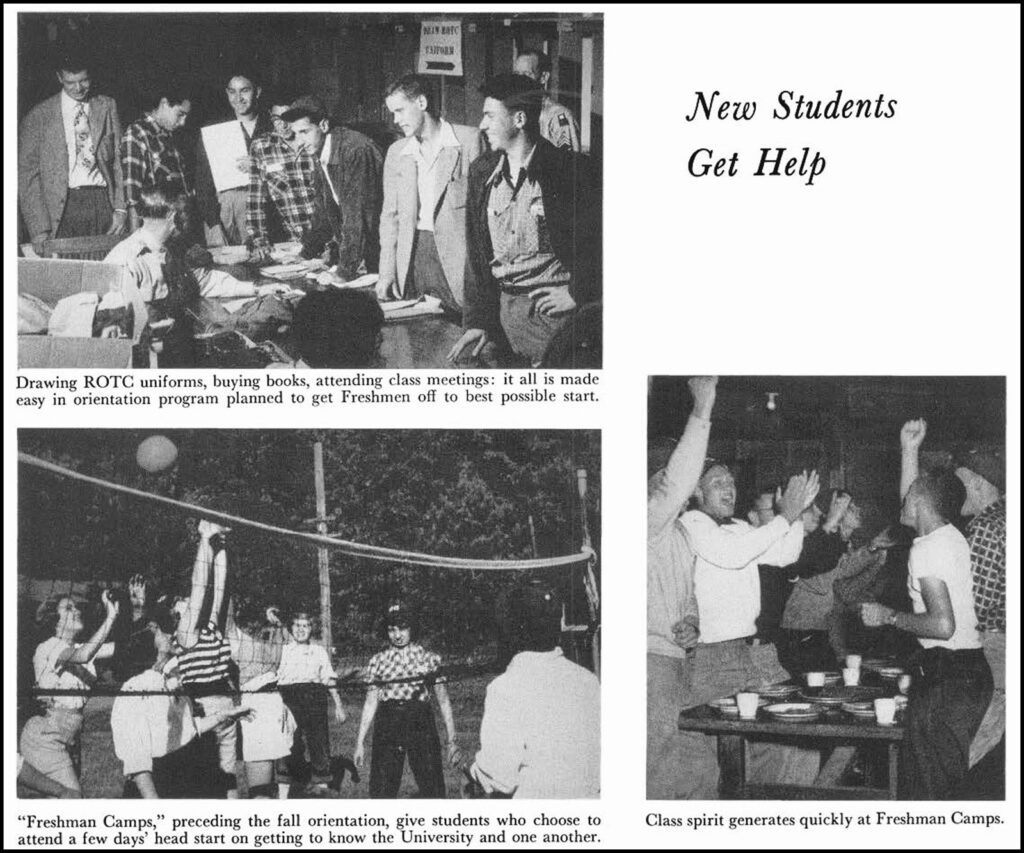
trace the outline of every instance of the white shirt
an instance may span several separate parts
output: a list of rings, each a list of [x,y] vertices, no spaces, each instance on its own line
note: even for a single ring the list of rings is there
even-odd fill
[[[736,520],[720,525],[704,512],[688,511],[682,516],[682,525],[689,544],[695,555],[694,583],[700,622],[700,643],[720,642],[751,636],[756,633],[755,621],[760,612],[760,584],[758,565],[786,566],[798,560],[802,547],[804,528],[799,520],[791,524],[780,515],[765,525],[756,529],[744,521]]]
[[[110,715],[110,723],[115,753],[122,762],[124,775],[128,776],[153,770],[153,759],[165,756],[188,744],[197,735],[189,700],[183,696],[172,696],[165,693],[169,688],[162,673],[150,669],[124,682],[121,689],[123,693],[160,693],[164,695],[146,695],[140,696],[120,695],[115,698]]]
[[[62,695],[43,697],[44,704],[62,710],[81,711],[87,700],[86,694],[90,689],[90,685],[74,673],[79,667],[95,677],[95,665],[91,662],[84,664],[73,664],[66,667],[57,661],[65,651],[77,648],[80,644],[74,644],[56,637],[52,637],[38,645],[33,657],[33,663],[37,688],[81,691],[83,695]]]
[[[280,663],[278,667],[278,685],[317,683],[333,686],[337,679],[327,651],[322,645],[310,643],[300,643],[293,641],[285,644],[282,650]]]
[[[104,259],[104,263],[115,264],[125,268],[135,286],[141,291],[143,300],[147,303],[168,297],[168,289],[163,273],[163,265],[166,259],[165,251],[143,228],[134,232],[115,246]]]
[[[76,165],[77,153],[76,137],[74,127],[74,122],[80,105],[84,107],[85,115],[89,117],[91,110],[91,105],[89,101],[79,102],[69,97],[63,90],[60,97],[61,109],[68,155],[68,188],[76,188],[90,186],[106,186],[106,182],[96,165],[91,169],[87,169],[81,164]]]
[[[323,147],[320,154],[320,161],[324,177],[336,203],[340,203],[337,191],[330,177],[330,173],[328,168],[332,147],[332,140],[331,135],[329,132],[324,141]]]
[[[943,581],[947,586],[955,621],[955,632],[949,639],[917,638],[924,648],[943,647],[951,650],[980,648],[982,644],[974,604],[970,549],[966,539],[953,525],[947,524],[926,535],[915,538],[908,559],[908,590],[915,614],[925,613],[926,609],[921,590],[921,579],[932,578]]]
[[[437,145],[429,161],[425,157],[422,143],[415,137],[410,137],[400,155],[411,157],[416,161],[419,209],[418,209],[417,230],[433,231],[434,225],[433,221],[436,204],[436,188],[437,164],[441,151],[445,148],[461,148],[460,143],[451,124],[441,118]]]
[[[688,546],[678,515],[696,486],[704,460],[711,422],[692,415],[680,443],[672,454],[666,468],[653,476],[648,484],[647,595],[647,652],[679,658],[685,657],[685,650],[674,642],[673,626],[689,615],[696,622],[697,614],[694,598],[694,555]]]
[[[600,685],[593,673],[565,659],[560,648],[547,652],[522,652],[513,658],[506,671],[488,686],[480,732],[481,748],[470,771],[488,793],[496,791],[522,799],[597,798],[600,792]]]

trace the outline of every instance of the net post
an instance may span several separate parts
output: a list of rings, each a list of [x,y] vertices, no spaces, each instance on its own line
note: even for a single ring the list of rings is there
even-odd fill
[[[325,546],[319,546],[317,552],[320,596],[321,640],[330,655],[333,648],[333,627],[331,609],[329,562],[329,551]],[[323,443],[321,434],[317,434],[313,444],[314,476],[317,522],[317,530],[320,535],[327,535],[326,506],[323,460]]]

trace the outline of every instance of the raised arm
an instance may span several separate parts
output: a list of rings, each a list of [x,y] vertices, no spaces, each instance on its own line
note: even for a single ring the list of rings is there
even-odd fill
[[[67,649],[67,653],[59,656],[57,661],[60,665],[88,663],[99,654],[112,630],[119,613],[119,604],[113,599],[108,590],[103,590],[102,599],[106,609],[106,613],[104,621],[88,641],[74,648]]]
[[[681,438],[672,454],[664,471],[650,487],[648,498],[648,538],[652,539],[665,531],[681,514],[697,485],[706,455],[711,425],[710,418],[715,398],[717,377],[692,377],[688,383],[694,403],[693,409]]]
[[[373,722],[379,702],[377,687],[371,686],[368,688],[357,736],[353,759],[357,767],[363,767],[365,755],[364,746],[366,736]]]
[[[919,451],[925,437],[927,425],[924,419],[907,421],[903,426],[900,433],[901,449],[901,464],[900,497],[904,498],[919,474]]]
[[[200,623],[211,574],[214,570],[214,551],[211,539],[221,531],[220,526],[201,518],[198,528],[200,537],[192,573],[189,601],[179,623],[176,633],[177,640],[183,647],[190,648],[198,639],[198,634],[202,626]],[[222,563],[220,600],[223,601],[223,577],[226,573],[226,560]],[[211,618],[215,618],[215,611],[211,610]]]

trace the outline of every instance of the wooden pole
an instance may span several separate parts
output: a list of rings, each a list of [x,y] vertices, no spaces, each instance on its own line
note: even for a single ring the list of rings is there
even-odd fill
[[[320,596],[321,640],[330,655],[333,647],[329,562],[329,550],[321,546],[317,550]],[[320,535],[327,535],[326,502],[323,462],[323,440],[318,436],[314,441],[313,447],[317,529]]]

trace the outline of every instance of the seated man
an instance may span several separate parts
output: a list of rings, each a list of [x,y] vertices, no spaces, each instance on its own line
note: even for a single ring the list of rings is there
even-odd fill
[[[493,150],[479,157],[470,168],[467,208],[467,260],[463,325],[466,331],[448,355],[453,361],[469,348],[476,357],[489,342],[509,346],[519,363],[540,364],[554,335],[580,305],[601,300],[601,201],[597,181],[587,158],[553,146],[539,135],[539,122],[542,93],[534,81],[520,75],[502,75],[484,85],[484,115],[480,124]]]
[[[778,515],[767,524],[757,528],[733,517],[736,499],[735,479],[728,467],[711,460],[699,481],[696,493],[698,509],[684,513],[681,524],[695,558],[694,585],[700,620],[700,639],[692,659],[692,698],[695,705],[758,687],[767,668],[759,652],[755,658],[756,621],[760,608],[759,564],[783,567],[793,563],[800,555],[804,532],[800,516],[816,497],[819,486],[816,472],[791,478],[777,505]],[[762,782],[808,783],[818,771],[818,753],[793,747],[755,742],[750,745],[751,779]],[[702,780],[701,797],[715,797],[718,775],[714,738],[707,737],[704,759],[693,763],[692,772]]]
[[[339,125],[333,125],[326,115],[313,106],[296,106],[282,115],[282,119],[290,124],[298,147],[312,162],[313,214],[309,229],[302,237],[304,257],[320,255],[330,248],[332,264],[337,261],[339,277],[350,280],[363,272],[376,272],[380,253],[379,234],[383,158],[376,146],[367,136]]]
[[[367,294],[354,290],[333,289],[310,293],[300,301],[296,308],[292,325],[292,333],[298,357],[311,368],[365,368],[379,366],[381,332],[384,322],[383,312],[376,300]]]
[[[600,793],[600,685],[594,673],[565,659],[560,645],[562,605],[554,590],[539,583],[518,588],[501,607],[501,619],[514,655],[505,672],[488,685],[480,734],[481,747],[469,772],[487,793],[526,799],[597,798]]]

